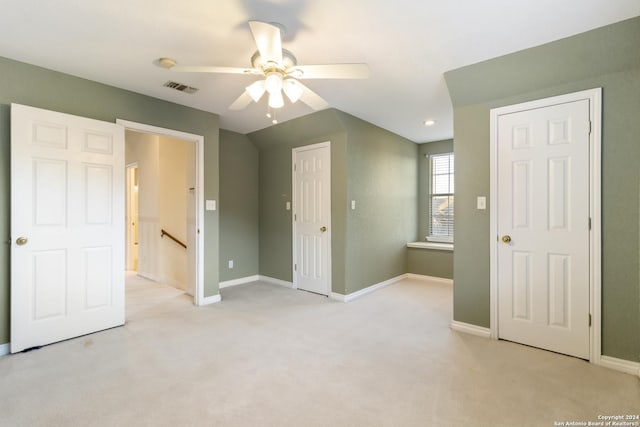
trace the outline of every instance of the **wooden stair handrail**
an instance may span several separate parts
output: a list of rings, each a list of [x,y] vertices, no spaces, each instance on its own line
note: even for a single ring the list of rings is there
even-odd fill
[[[161,238],[165,236],[165,235],[169,237],[172,240],[184,248],[187,249],[187,245],[182,242],[165,230],[163,229],[161,229]]]

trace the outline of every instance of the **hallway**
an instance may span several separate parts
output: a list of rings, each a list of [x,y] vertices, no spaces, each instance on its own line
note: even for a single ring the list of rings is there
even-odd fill
[[[182,290],[168,285],[152,281],[138,276],[136,272],[128,271],[125,279],[126,305],[126,322],[136,321],[137,322],[162,314],[183,310],[193,306],[193,298]]]

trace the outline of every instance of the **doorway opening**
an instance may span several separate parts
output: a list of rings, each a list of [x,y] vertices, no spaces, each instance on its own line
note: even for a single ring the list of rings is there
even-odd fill
[[[137,301],[127,301],[127,308],[142,307],[146,301],[152,302],[184,295],[186,301],[191,300],[196,306],[203,302],[202,222],[203,188],[203,137],[146,125],[118,120],[125,128],[126,200],[126,268],[127,296],[132,289]]]

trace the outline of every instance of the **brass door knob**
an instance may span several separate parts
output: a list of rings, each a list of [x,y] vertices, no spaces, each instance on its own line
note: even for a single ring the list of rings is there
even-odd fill
[[[325,232],[327,231],[327,227],[326,226],[322,226],[320,229],[320,231],[324,233]]]
[[[502,238],[502,242],[505,243],[510,243],[511,241],[511,237],[508,235],[504,235]]]
[[[16,244],[20,246],[25,245],[28,241],[29,240],[25,237],[20,237],[16,239]]]

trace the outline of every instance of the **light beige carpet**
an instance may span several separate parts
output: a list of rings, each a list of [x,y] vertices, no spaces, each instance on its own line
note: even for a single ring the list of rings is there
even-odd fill
[[[222,289],[222,303],[200,308],[191,305],[191,298],[172,288],[158,286],[156,297],[149,297],[153,284],[141,282],[129,289],[128,323],[122,327],[48,346],[36,351],[0,358],[0,426],[464,426],[554,426],[554,422],[595,421],[599,415],[640,414],[640,383],[639,378],[595,366],[580,360],[503,341],[498,342],[450,331],[452,289],[445,285],[406,280],[350,303],[339,303],[320,296],[263,283],[251,284]]]

